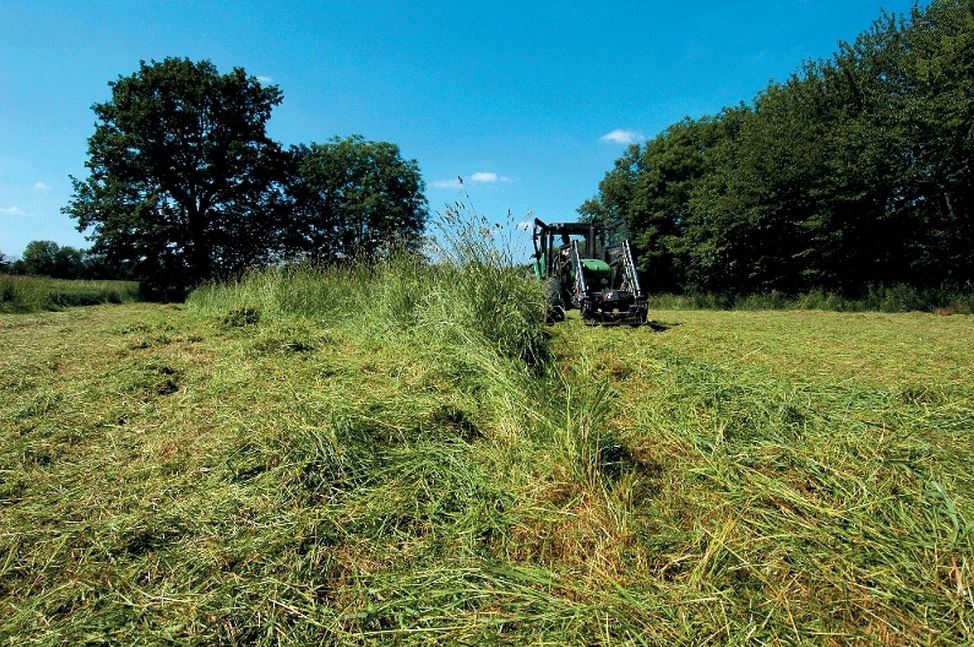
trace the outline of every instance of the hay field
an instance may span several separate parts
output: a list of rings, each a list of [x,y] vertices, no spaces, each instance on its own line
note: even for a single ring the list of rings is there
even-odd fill
[[[866,313],[658,311],[656,328],[591,329],[572,319],[545,335],[536,286],[494,267],[435,272],[399,266],[373,273],[262,275],[196,292],[186,305],[130,304],[0,316],[0,638],[3,644],[298,644],[319,643],[702,644],[956,644],[970,640],[974,618],[974,350],[974,317]]]

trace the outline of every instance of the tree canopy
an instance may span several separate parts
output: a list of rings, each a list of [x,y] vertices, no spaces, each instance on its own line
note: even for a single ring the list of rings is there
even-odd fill
[[[855,293],[870,284],[898,282],[927,286],[974,281],[974,15],[971,0],[935,0],[925,9],[915,8],[907,18],[885,14],[851,44],[843,42],[830,60],[810,62],[784,83],[772,83],[749,104],[725,109],[716,116],[681,120],[644,145],[631,146],[600,183],[598,195],[579,207],[582,215],[629,228],[652,290],[750,292],[823,288]]]
[[[337,137],[326,143],[296,146],[292,149],[288,191],[291,201],[285,247],[288,256],[308,259],[313,262],[332,262],[360,255],[381,256],[396,248],[413,249],[418,244],[428,216],[426,199],[423,194],[424,184],[416,161],[401,159],[399,148],[392,143],[367,141],[359,135],[342,139]]]
[[[168,57],[160,62],[141,62],[138,70],[111,83],[111,100],[92,106],[98,121],[88,142],[87,179],[73,179],[74,195],[64,212],[77,219],[79,230],[90,230],[94,253],[111,266],[130,268],[131,273],[170,295],[207,279],[232,276],[244,269],[294,257],[324,262],[349,257],[365,249],[379,252],[393,245],[414,246],[426,221],[426,204],[417,162],[403,160],[396,145],[353,137],[286,150],[266,134],[267,121],[284,96],[276,86],[262,84],[239,67],[222,75],[211,62]]]
[[[20,260],[13,264],[15,273],[51,276],[57,278],[74,279],[86,277],[85,251],[68,246],[61,247],[55,242],[51,241],[35,240],[27,244]]]
[[[94,229],[95,250],[115,258],[131,260],[145,276],[180,276],[192,282],[228,273],[265,259],[268,251],[262,243],[277,194],[280,146],[268,138],[264,128],[273,108],[283,97],[276,86],[265,87],[239,68],[221,75],[210,61],[194,62],[187,59],[168,58],[160,62],[141,63],[138,72],[111,83],[112,99],[92,106],[98,120],[88,148],[89,177],[82,182],[73,178],[75,193],[65,212],[77,218],[80,229]]]
[[[0,255],[0,271],[21,275],[39,275],[65,279],[127,279],[132,278],[127,268],[113,265],[102,255],[93,252],[68,246],[60,246],[55,241],[34,240],[27,244],[21,258],[13,261]]]

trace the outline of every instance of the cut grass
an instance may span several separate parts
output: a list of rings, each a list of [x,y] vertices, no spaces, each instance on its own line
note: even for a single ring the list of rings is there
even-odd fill
[[[667,311],[661,329],[588,329],[572,318],[544,340],[536,286],[488,264],[428,272],[416,266],[322,274],[258,275],[229,287],[196,292],[187,306],[136,304],[0,317],[0,581],[0,640],[18,644],[110,643],[273,644],[404,642],[596,644],[813,643],[953,644],[969,640],[974,620],[972,557],[974,389],[974,317],[784,312]]]
[[[0,313],[21,313],[60,309],[71,306],[132,302],[139,299],[139,283],[130,281],[100,281],[55,279],[39,276],[17,276],[0,274]]]
[[[792,295],[777,292],[739,295],[710,293],[681,295],[663,293],[649,295],[650,310],[695,309],[746,310],[818,310],[848,312],[934,312],[941,315],[974,313],[974,286],[969,284],[952,288],[919,288],[904,284],[870,286],[859,296],[846,296],[821,290]]]

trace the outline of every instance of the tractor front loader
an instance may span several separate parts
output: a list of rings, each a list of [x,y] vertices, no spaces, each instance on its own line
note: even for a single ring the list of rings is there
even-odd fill
[[[533,269],[536,277],[543,282],[546,301],[546,318],[549,323],[563,320],[567,309],[575,308],[579,310],[585,323],[591,325],[627,324],[637,326],[646,323],[648,305],[640,286],[628,239],[615,246],[606,247],[604,226],[592,223],[559,223],[549,225],[535,218],[533,235],[534,255]]]

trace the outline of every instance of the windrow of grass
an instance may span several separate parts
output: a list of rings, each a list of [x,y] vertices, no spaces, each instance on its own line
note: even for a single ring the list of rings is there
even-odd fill
[[[572,319],[552,331],[543,327],[540,289],[489,251],[467,250],[434,266],[406,257],[378,265],[322,270],[272,270],[195,291],[185,306],[145,304],[68,311],[54,325],[48,316],[0,319],[0,333],[11,352],[0,360],[0,466],[0,640],[19,644],[109,643],[257,644],[708,644],[830,643],[953,644],[969,639],[974,619],[972,564],[974,387],[970,316],[669,312],[654,329],[589,329]]]
[[[286,349],[307,349],[321,342],[352,348],[396,377],[391,394],[378,389],[364,399],[340,397],[327,403],[328,418],[309,429],[261,440],[262,462],[290,464],[293,482],[283,487],[291,499],[327,503],[332,522],[356,561],[336,592],[336,606],[316,609],[329,638],[347,640],[408,639],[421,642],[452,640],[497,642],[628,640],[698,635],[690,625],[673,626],[668,596],[646,598],[612,591],[625,582],[628,553],[636,548],[631,512],[633,498],[652,486],[653,468],[645,469],[609,428],[610,376],[583,383],[574,379],[574,370],[554,363],[538,285],[487,250],[466,248],[463,263],[447,262],[434,266],[406,257],[374,267],[262,272],[232,284],[198,289],[188,300],[189,309],[222,325],[284,338],[257,344]]]
[[[56,279],[40,276],[19,276],[0,274],[0,313],[20,313],[59,310],[65,307],[106,303],[122,303],[134,301],[139,298],[139,283],[130,281],[105,281]]]
[[[456,363],[492,363],[501,358],[516,360],[515,366],[536,366],[545,360],[546,344],[542,321],[542,301],[537,286],[496,263],[481,261],[460,266],[452,264],[433,266],[419,259],[405,256],[377,266],[362,264],[323,271],[305,268],[272,270],[255,273],[233,283],[205,286],[192,293],[187,304],[198,313],[244,319],[305,320],[322,327],[352,328],[364,338],[406,345],[414,354],[440,358],[454,356]]]

